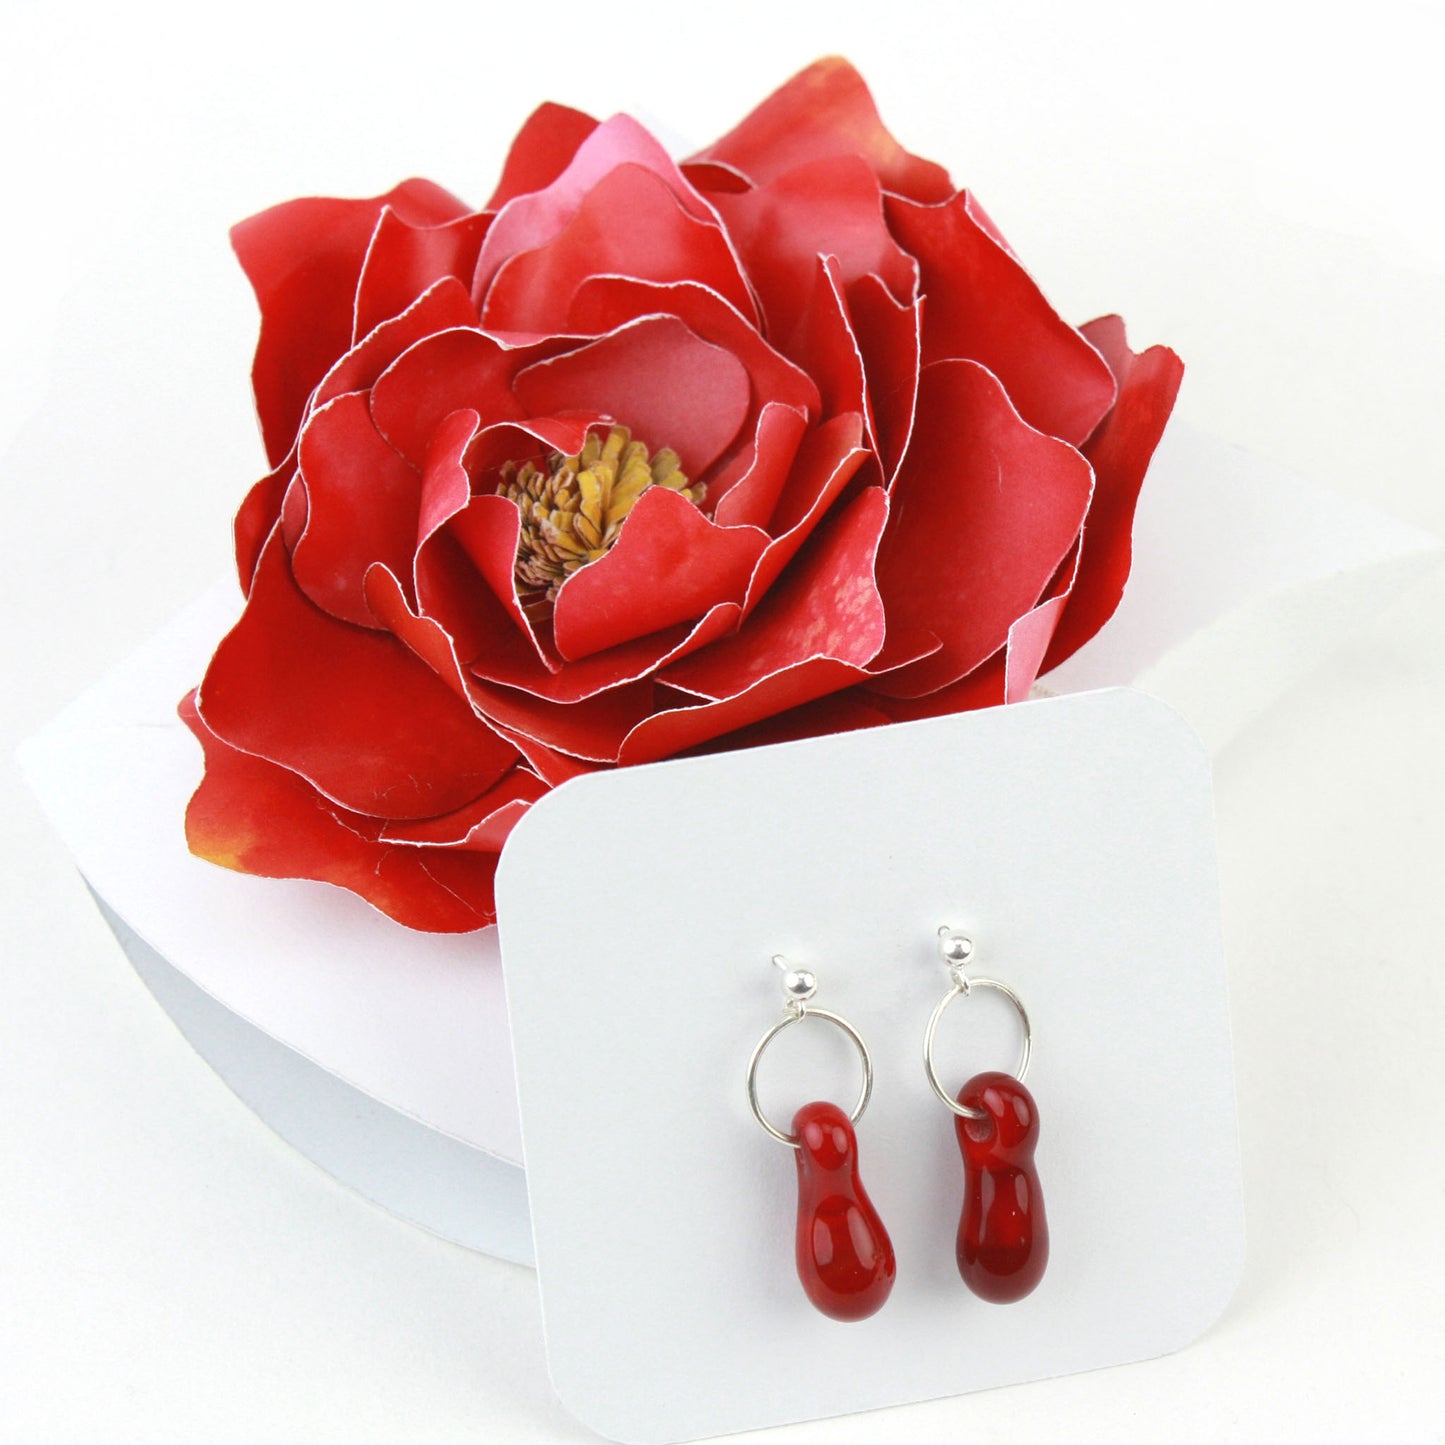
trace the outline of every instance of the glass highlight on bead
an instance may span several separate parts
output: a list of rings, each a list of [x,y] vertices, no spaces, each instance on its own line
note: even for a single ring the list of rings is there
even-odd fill
[[[860,1181],[856,1135],[848,1116],[833,1103],[819,1101],[804,1105],[794,1117],[799,1194],[796,1233],[796,1261],[799,1278],[810,1301],[824,1314],[839,1321],[858,1321],[873,1315],[886,1301],[895,1283],[896,1263],[891,1239]]]
[[[1031,1093],[1010,1074],[989,1071],[972,1077],[957,1096],[959,1104],[982,1113],[980,1118],[955,1116],[955,1127],[965,1169],[964,1201],[956,1242],[957,1265],[963,1280],[974,1293],[993,1303],[1008,1303],[1024,1298],[1039,1284],[1047,1265],[1049,1244],[1043,1197],[1033,1156],[1039,1133],[1037,1109]]]

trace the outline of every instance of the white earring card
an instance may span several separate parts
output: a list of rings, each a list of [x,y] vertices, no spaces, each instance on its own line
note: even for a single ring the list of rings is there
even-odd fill
[[[518,1078],[525,1160],[551,1379],[564,1405],[591,1429],[622,1442],[678,1441],[903,1403],[1148,1358],[1187,1345],[1222,1312],[1243,1267],[1242,1204],[1208,759],[1188,724],[1148,695],[1118,689],[583,777],[541,800],[511,835],[499,878],[501,947]],[[766,1135],[750,1114],[744,1080],[753,1045],[785,1012],[776,954],[818,976],[817,1006],[842,1014],[866,1040],[877,1078],[857,1129],[862,1179],[894,1242],[898,1282],[876,1316],[844,1325],[813,1310],[794,1271],[796,1174],[793,1151]],[[1025,1002],[1034,1032],[1028,1082],[1042,1120],[1037,1160],[1052,1244],[1042,1284],[1022,1302],[989,1305],[962,1285],[953,1256],[964,1179],[951,1115],[929,1089],[921,1059],[924,1027],[950,983],[936,933],[946,923],[974,938],[971,971],[1007,982]],[[785,1130],[799,1104],[821,1096],[851,1109],[858,1092],[858,1056],[841,1032],[813,1020],[778,1037],[762,1064],[761,1104]],[[1015,1065],[1019,1023],[1001,995],[980,990],[951,1006],[938,1034],[939,1071],[955,1090],[971,1073]]]

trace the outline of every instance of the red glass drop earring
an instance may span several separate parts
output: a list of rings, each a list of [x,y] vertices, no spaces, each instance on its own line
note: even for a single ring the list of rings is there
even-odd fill
[[[1039,1131],[1036,1102],[1022,1083],[1031,1057],[1032,1031],[1025,1007],[1013,989],[998,980],[967,976],[963,968],[973,953],[972,940],[946,926],[939,929],[940,952],[949,969],[953,986],[935,1008],[925,1032],[924,1063],[931,1089],[955,1116],[955,1130],[964,1165],[964,1197],[956,1244],[957,1268],[968,1287],[985,1300],[1003,1304],[1024,1298],[1038,1285],[1047,1264],[1049,1245],[1043,1198],[1033,1159]],[[1001,992],[1015,1008],[1023,1029],[1022,1053],[1015,1075],[985,1071],[970,1078],[954,1098],[943,1088],[934,1063],[934,1043],[937,1027],[949,1004],[982,988]]]
[[[811,971],[791,969],[779,956],[772,962],[784,969],[785,1017],[766,1032],[754,1049],[747,1068],[746,1083],[750,1108],[758,1123],[771,1137],[795,1150],[799,1191],[795,1241],[796,1268],[806,1296],[821,1313],[840,1321],[860,1321],[881,1309],[892,1289],[897,1269],[891,1240],[859,1177],[855,1128],[871,1096],[873,1073],[869,1051],[856,1029],[841,1016],[810,1004],[818,985]],[[863,1067],[863,1084],[851,1116],[824,1100],[804,1104],[794,1116],[791,1135],[780,1130],[765,1117],[757,1095],[758,1064],[768,1044],[783,1030],[812,1016],[838,1027],[857,1048]]]

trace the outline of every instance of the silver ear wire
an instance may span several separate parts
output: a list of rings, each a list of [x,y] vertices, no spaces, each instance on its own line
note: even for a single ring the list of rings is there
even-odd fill
[[[975,950],[972,939],[944,924],[938,930],[940,956],[948,968],[952,986],[935,1008],[926,1029],[923,1049],[925,1069],[929,1083],[935,1094],[954,1114],[971,1119],[984,1118],[984,1112],[961,1104],[942,1086],[937,1071],[934,1056],[935,1035],[940,1021],[948,1006],[958,997],[967,997],[977,988],[992,989],[1003,994],[1018,1014],[1023,1034],[1021,1055],[1013,1076],[1022,1084],[1030,1062],[1032,1046],[1032,1030],[1028,1014],[1020,998],[1008,985],[996,980],[979,976],[969,977],[963,969]]]
[[[817,978],[812,972],[805,969],[794,969],[782,955],[773,955],[772,963],[783,972],[782,984],[786,997],[786,1005],[792,1013],[800,1013],[807,1002],[813,998],[817,991]]]
[[[871,1057],[863,1038],[849,1022],[838,1014],[812,1006],[811,1002],[817,990],[817,977],[807,969],[794,969],[782,955],[774,955],[771,962],[783,972],[785,1017],[766,1032],[754,1048],[747,1067],[746,1086],[750,1109],[757,1122],[771,1137],[795,1149],[799,1147],[799,1140],[777,1128],[764,1114],[758,1097],[757,1076],[760,1060],[766,1048],[783,1030],[809,1017],[818,1018],[840,1029],[856,1047],[862,1064],[863,1076],[860,1092],[850,1118],[855,1125],[867,1107],[873,1086],[873,1069]]]

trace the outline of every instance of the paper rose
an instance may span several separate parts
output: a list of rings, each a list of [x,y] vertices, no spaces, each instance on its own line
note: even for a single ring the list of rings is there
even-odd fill
[[[542,105],[515,139],[496,192],[479,212],[423,180],[371,200],[296,199],[238,225],[232,239],[262,309],[253,385],[271,470],[244,499],[234,529],[246,609],[181,711],[205,748],[205,775],[186,816],[191,851],[248,873],[327,880],[414,928],[459,932],[492,922],[495,860],[511,825],[544,792],[583,771],[1013,701],[1109,618],[1128,574],[1134,499],[1176,394],[1182,366],[1165,347],[1132,354],[1117,317],[1073,328],[1054,311],[974,198],[889,135],[859,74],[835,58],[803,71],[715,144],[679,165],[637,121]]]

